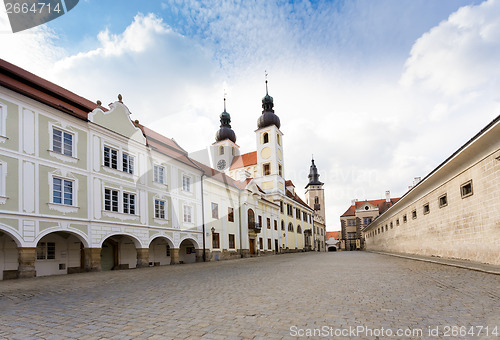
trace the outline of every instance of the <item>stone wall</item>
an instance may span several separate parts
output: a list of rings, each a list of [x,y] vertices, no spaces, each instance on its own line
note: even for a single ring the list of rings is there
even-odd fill
[[[497,117],[496,124],[463,148],[430,174],[420,183],[401,198],[397,203],[369,225],[364,233],[368,250],[386,251],[453,258],[500,265],[500,127]],[[461,187],[471,181],[473,194],[463,195]],[[446,195],[446,204],[440,199]]]

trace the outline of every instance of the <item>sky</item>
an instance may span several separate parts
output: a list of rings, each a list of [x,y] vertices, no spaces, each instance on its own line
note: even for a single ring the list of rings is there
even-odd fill
[[[313,154],[325,189],[327,230],[340,230],[339,217],[348,209],[353,199],[366,200],[384,198],[387,190],[393,198],[402,196],[416,177],[424,177],[498,115],[500,109],[500,0],[475,1],[455,0],[352,0],[348,1],[204,0],[124,1],[102,0],[81,0],[74,9],[47,24],[13,34],[4,10],[0,14],[0,57],[93,101],[115,102],[119,93],[132,113],[131,118],[175,140],[191,153],[214,143],[225,92],[234,130],[242,153],[255,151],[257,122],[262,110],[261,99],[265,94],[265,72],[268,72],[269,94],[274,97],[275,112],[280,118],[284,149],[285,177],[292,180],[302,198]]]

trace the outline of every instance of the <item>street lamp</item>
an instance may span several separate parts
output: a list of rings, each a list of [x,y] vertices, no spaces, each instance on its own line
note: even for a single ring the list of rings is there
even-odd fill
[[[215,228],[213,226],[211,229],[212,234],[216,233],[215,232]]]

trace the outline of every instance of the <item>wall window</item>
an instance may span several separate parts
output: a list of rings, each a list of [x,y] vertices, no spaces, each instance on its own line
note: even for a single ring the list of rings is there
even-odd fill
[[[284,210],[283,209],[283,201],[280,201],[280,211],[282,214]]]
[[[269,237],[267,240],[268,245],[267,246],[267,247],[270,251],[272,249],[272,245],[271,240]]]
[[[229,207],[228,210],[228,221],[230,222],[234,222],[234,209],[231,207]]]
[[[271,222],[270,218],[267,218],[267,229],[271,229]]]
[[[187,223],[192,223],[192,207],[190,206],[186,206],[186,204],[183,208],[183,221]]]
[[[281,144],[281,139],[279,134],[276,135],[277,142],[280,146]]]
[[[407,215],[405,215],[407,214],[403,215],[403,222],[406,223],[407,221]]]
[[[39,242],[37,245],[36,249],[37,257],[38,260],[46,260],[55,259],[55,242]]]
[[[308,213],[304,212],[303,213],[302,219],[307,222],[308,218],[307,219],[307,214]]]
[[[272,174],[271,173],[271,168],[270,163],[265,163],[267,164],[263,164],[263,174],[264,176]]]
[[[282,170],[282,166],[280,163],[278,166],[278,173],[280,177],[283,177]]]
[[[400,224],[400,220],[398,219],[400,218],[396,219],[396,226],[399,226]]]
[[[417,214],[416,210],[413,210],[412,213],[412,218],[415,219],[417,218]]]
[[[441,208],[447,206],[448,202],[447,201],[447,194],[445,194],[439,197],[439,207]]]
[[[165,201],[161,200],[155,199],[155,218],[161,219],[165,219],[166,218],[165,209],[166,204]]]
[[[224,155],[224,146],[220,146],[219,149],[219,155]]]
[[[258,217],[258,224],[260,227],[261,229],[262,227],[262,217],[260,214]]]
[[[263,238],[259,238],[259,249],[261,249],[262,251],[263,247]]]
[[[391,220],[390,224],[390,228],[393,229],[393,223]]]
[[[153,180],[158,183],[165,184],[165,168],[161,166],[157,165],[154,165],[153,174]]]
[[[105,189],[105,191],[104,206],[106,211],[118,212],[118,192],[117,190],[109,189]]]
[[[372,222],[372,218],[368,217],[369,218],[364,218],[363,221],[364,224],[367,225],[371,223]]]
[[[288,231],[293,232],[294,230],[293,224],[290,222],[288,226]]]
[[[296,209],[296,218],[300,220],[301,216],[300,210],[297,208]]]
[[[277,222],[278,221],[274,220],[274,230],[278,230],[277,227]]]
[[[219,233],[215,233],[215,231],[212,235],[212,244],[213,248],[219,249],[220,248],[219,237]]]
[[[118,157],[118,150],[111,148],[107,146],[104,146],[104,166],[109,167],[113,169],[118,169],[117,161]]]
[[[72,181],[59,178],[53,178],[53,203],[60,204],[68,205],[73,206],[73,192],[74,186]]]
[[[429,203],[425,203],[427,204],[424,204],[423,208],[423,212],[424,214],[428,214],[430,212],[430,208]]]
[[[211,204],[212,218],[217,219],[218,219],[218,204],[213,202]]]
[[[136,204],[136,195],[134,194],[127,193],[123,193],[123,213],[130,214],[135,214],[136,208],[135,210]]]
[[[72,157],[73,155],[73,134],[53,127],[53,151],[59,153]]]
[[[189,176],[184,175],[183,177],[182,184],[182,190],[187,192],[191,192],[191,177]]]
[[[461,197],[464,198],[471,196],[473,193],[472,180],[469,181],[461,185],[460,191],[461,193]]]
[[[230,234],[228,235],[229,239],[229,249],[235,249],[235,236],[234,234]]]
[[[134,173],[134,157],[126,153],[123,153],[122,156],[122,163],[123,165],[122,170],[127,173],[132,174]]]
[[[263,134],[263,144],[265,144],[269,142],[269,135],[267,132]]]
[[[300,224],[297,228],[297,233],[300,233],[301,235],[302,231]]]
[[[283,230],[285,230],[285,225],[283,219],[281,222],[281,230],[285,231]]]

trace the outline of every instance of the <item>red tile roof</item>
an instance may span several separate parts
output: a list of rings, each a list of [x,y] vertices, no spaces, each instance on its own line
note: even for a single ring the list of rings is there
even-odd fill
[[[298,203],[309,209],[311,209],[298,195],[293,193],[290,191],[286,189],[285,192],[288,197],[294,200]]]
[[[379,211],[379,214],[381,214],[391,206],[399,200],[399,198],[392,198],[391,197],[390,202],[386,202],[386,199],[371,200],[359,201],[355,202],[355,205],[351,205],[341,217],[354,216],[355,216],[355,210],[362,206],[365,202],[369,203],[374,206],[378,207]]]
[[[331,232],[326,232],[326,238],[327,240],[332,237],[337,240],[339,239],[339,237],[340,231],[333,231]]]
[[[88,120],[88,113],[96,108],[97,104],[73,93],[57,85],[31,73],[0,58],[0,85],[57,109],[81,119]]]
[[[291,180],[286,180],[285,183],[285,187],[291,186],[295,187]]]
[[[230,170],[232,170],[248,166],[257,164],[257,153],[258,152],[254,151],[235,157],[233,160]]]

